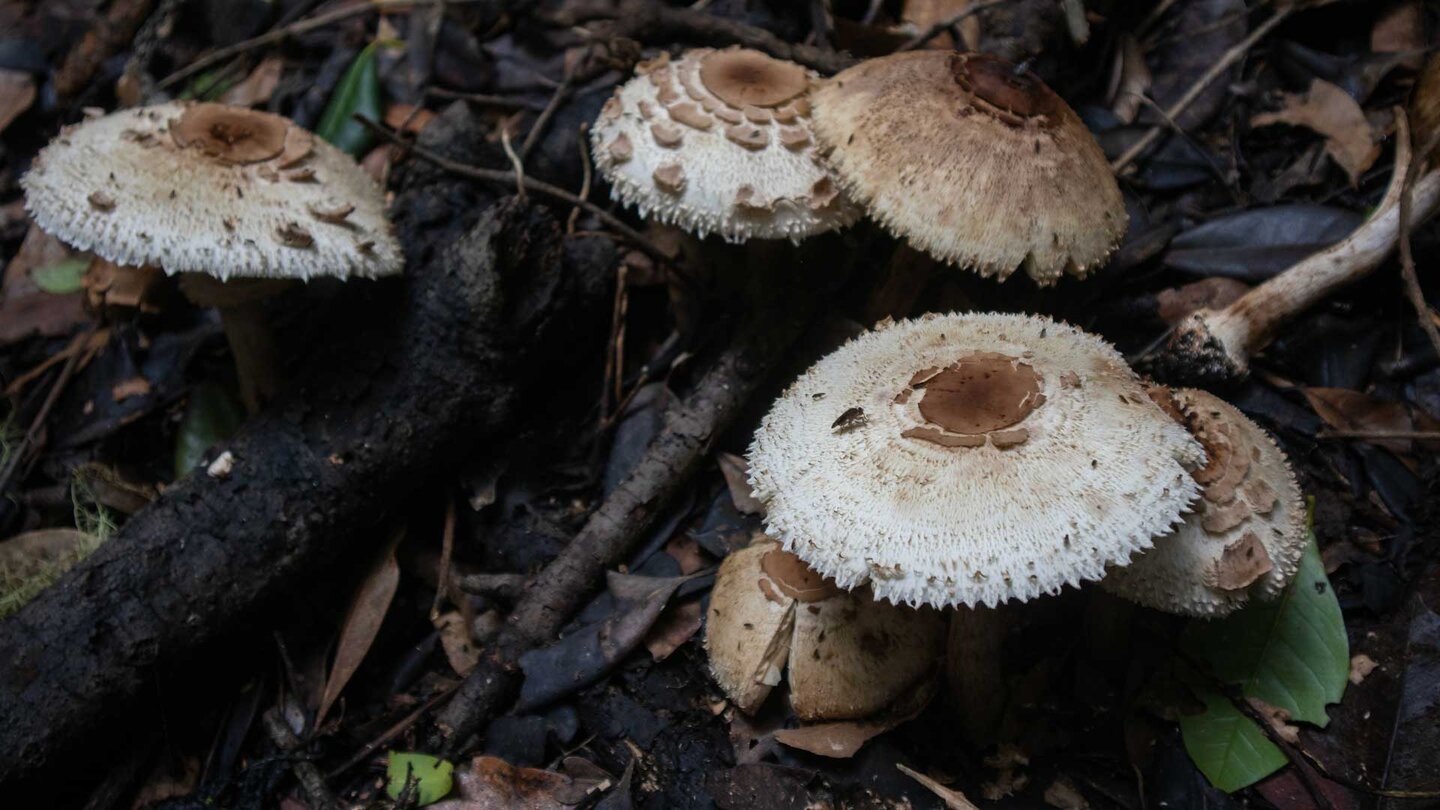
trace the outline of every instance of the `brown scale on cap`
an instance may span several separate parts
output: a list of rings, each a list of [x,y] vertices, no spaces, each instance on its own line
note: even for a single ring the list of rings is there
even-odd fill
[[[1224,591],[1238,591],[1248,587],[1275,568],[1271,558],[1255,532],[1246,532],[1242,537],[1226,546],[1221,557],[1207,577],[1212,586]]]
[[[686,179],[683,168],[677,163],[670,163],[657,168],[653,174],[653,178],[657,186],[662,190],[668,193],[675,194],[681,193],[685,187]]]
[[[671,105],[667,108],[670,118],[675,121],[698,130],[707,130],[713,125],[714,121],[710,116],[706,115],[701,106],[691,102],[682,102]]]
[[[1041,391],[1042,379],[1032,366],[1015,357],[993,352],[976,352],[945,368],[929,368],[913,374],[908,389],[922,391],[917,406],[920,414],[930,425],[910,429],[901,435],[949,447],[977,447],[985,444],[987,435],[992,444],[1001,449],[1017,446],[1028,440],[1030,431],[1018,425],[1046,400]]]
[[[797,64],[777,60],[765,54],[750,50],[724,50],[710,53],[704,57],[699,71],[700,77],[706,88],[732,107],[775,107],[791,100],[805,92],[810,84],[804,68]]]
[[[170,133],[176,144],[184,148],[194,147],[222,162],[233,164],[246,164],[262,162],[275,158],[285,151],[288,131],[292,128],[288,120],[272,114],[214,104],[198,104],[188,108],[172,126]]]
[[[742,124],[726,128],[725,137],[729,140],[749,150],[756,151],[764,149],[769,143],[769,135],[767,131],[756,126],[748,124]]]
[[[784,595],[801,603],[812,603],[831,598],[840,592],[833,582],[808,567],[795,555],[777,548],[765,554],[760,563],[761,569]]]
[[[958,53],[951,56],[950,69],[957,85],[974,100],[984,103],[978,107],[1005,122],[1017,126],[1034,120],[1046,126],[1057,126],[1056,114],[1062,103],[1059,98],[1042,80],[1029,71],[1017,71],[1016,66],[1001,58],[984,54],[966,54]]]

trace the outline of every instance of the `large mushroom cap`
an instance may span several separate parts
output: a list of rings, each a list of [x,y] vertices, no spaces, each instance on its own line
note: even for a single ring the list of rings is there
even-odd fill
[[[711,597],[705,642],[713,674],[721,687],[743,712],[753,713],[788,672],[792,707],[803,720],[837,720],[870,717],[890,706],[935,671],[945,631],[944,621],[936,611],[909,609],[873,600],[867,591],[847,592],[840,590],[767,538],[727,557],[720,570]]]
[[[844,187],[892,232],[939,259],[1004,279],[1020,265],[1041,284],[1053,283],[1066,272],[1081,277],[1102,263],[1125,232],[1127,218],[1120,192],[1099,146],[1072,109],[1037,77],[993,56],[939,51],[915,51],[868,60],[838,74],[814,92],[814,129]]]
[[[70,127],[42,151],[23,181],[28,209],[40,227],[68,244],[119,265],[160,267],[169,273],[198,273],[218,277],[310,278],[319,276],[374,277],[400,273],[403,259],[387,219],[382,190],[345,154],[281,116],[222,105],[176,102],[118,112]]]
[[[810,128],[808,95],[817,77],[798,65],[751,50],[733,48],[728,50],[692,49],[673,63],[667,54],[640,66],[636,77],[619,88],[605,106],[591,133],[595,163],[612,185],[612,196],[637,208],[642,215],[703,235],[714,232],[729,240],[801,238],[851,224],[860,214],[817,158]]]
[[[1151,393],[1203,444],[1208,462],[1192,473],[1202,490],[1196,508],[1174,532],[1156,539],[1154,548],[1134,558],[1127,566],[1114,568],[1103,581],[1103,586],[1117,595],[1162,611],[1195,616],[1216,616],[1230,613],[1247,603],[1252,596],[1267,600],[1279,594],[1296,572],[1308,540],[1305,505],[1300,488],[1282,451],[1265,431],[1225,401],[1201,390],[1152,388]]]
[[[1121,563],[1176,523],[1199,489],[1186,468],[1203,462],[1202,447],[1153,403],[1121,356],[1102,339],[1045,318],[1003,314],[931,315],[865,334],[818,362],[790,386],[765,417],[750,449],[751,484],[767,510],[767,529],[807,563],[846,589],[868,582],[877,597],[899,602],[942,606],[1024,600],[1104,575],[1106,564]]]

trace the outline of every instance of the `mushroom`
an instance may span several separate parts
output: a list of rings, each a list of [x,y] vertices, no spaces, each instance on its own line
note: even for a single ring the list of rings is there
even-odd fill
[[[74,247],[125,267],[155,267],[181,276],[180,288],[195,304],[218,307],[234,354],[243,397],[252,412],[277,386],[275,351],[259,302],[292,279],[376,277],[400,273],[403,259],[386,216],[382,190],[345,154],[282,116],[219,104],[175,102],[117,112],[70,127],[40,152],[23,182],[27,208],[39,227]]]
[[[619,87],[606,103],[591,133],[595,164],[612,185],[612,197],[638,209],[641,215],[703,236],[715,232],[728,241],[787,238],[794,241],[851,224],[860,214],[817,158],[809,120],[808,95],[819,77],[802,67],[751,49],[692,49],[673,62],[666,53],[637,67],[637,77]]]
[[[1143,605],[1176,614],[1207,617],[1224,615],[1244,606],[1252,596],[1263,600],[1277,596],[1295,574],[1308,541],[1305,504],[1298,483],[1282,451],[1265,431],[1221,398],[1195,389],[1168,389],[1152,386],[1150,395],[1206,448],[1207,464],[1191,472],[1202,491],[1196,507],[1174,531],[1155,540],[1154,548],[1115,568],[1101,582],[1112,593]]]
[[[915,605],[954,606],[1023,601],[1104,576],[1106,565],[1124,562],[1174,525],[1199,489],[1187,470],[1204,462],[1202,446],[1154,404],[1120,355],[1100,338],[1043,317],[1006,314],[951,314],[890,324],[857,338],[813,366],[788,388],[764,419],[750,449],[750,483],[767,511],[767,529],[808,564],[847,590],[868,583],[878,598]]]
[[[814,93],[814,131],[844,189],[866,206],[868,213],[894,234],[937,259],[1003,279],[1020,266],[1041,285],[1052,284],[1066,273],[1083,277],[1104,262],[1125,232],[1127,218],[1119,188],[1097,143],[1072,109],[1035,75],[994,56],[943,51],[913,51],[867,60],[836,75]]]
[[[934,609],[912,609],[874,600],[866,589],[844,592],[770,539],[761,535],[753,545],[729,555],[722,565],[711,596],[705,641],[713,676],[732,701],[745,713],[754,713],[783,678],[788,680],[791,704],[800,719],[808,721],[869,718],[886,710],[938,672],[938,651],[945,632],[943,619]]]

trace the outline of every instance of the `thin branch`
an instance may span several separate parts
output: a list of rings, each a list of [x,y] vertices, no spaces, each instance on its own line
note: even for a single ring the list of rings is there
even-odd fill
[[[216,50],[185,67],[167,76],[158,83],[159,89],[165,89],[219,62],[274,43],[354,17],[388,10],[443,3],[453,5],[480,3],[491,0],[370,0],[283,26],[249,39]]]
[[[962,11],[935,23],[923,32],[913,37],[898,48],[899,52],[914,50],[923,46],[931,40],[945,32],[952,29],[966,18],[992,8],[1010,2],[1010,0],[988,0],[984,2],[974,3]]]
[[[1329,440],[1357,439],[1364,440],[1440,440],[1440,431],[1392,430],[1370,430],[1358,429],[1356,430],[1325,430],[1317,433],[1316,439]]]
[[[1402,274],[1406,296],[1415,310],[1420,324],[1437,356],[1440,357],[1440,329],[1436,325],[1419,282],[1411,241],[1411,224],[1413,201],[1413,189],[1431,152],[1440,144],[1440,132],[1430,133],[1423,144],[1416,144],[1410,161],[1405,168],[1404,184],[1399,202],[1398,243]]]
[[[382,138],[415,156],[451,173],[488,183],[510,186],[517,184],[516,172],[482,168],[453,161],[411,142],[405,140],[388,128],[367,117],[357,114],[353,118]],[[610,213],[564,189],[530,177],[524,177],[523,182],[525,188],[583,208],[654,259],[665,264],[673,264],[676,259],[652,241]]]
[[[544,110],[546,105],[524,99],[489,94],[467,93],[441,88],[432,87],[426,89],[426,95],[431,97],[455,100],[463,100],[480,105],[497,107],[509,109],[528,109],[538,112]]]
[[[1243,40],[1232,47],[1202,75],[1195,82],[1181,97],[1164,112],[1164,118],[1175,120],[1217,79],[1244,56],[1249,50],[1289,16],[1297,8],[1291,4],[1278,9],[1266,20],[1258,26]],[[1118,174],[1154,143],[1165,130],[1165,125],[1154,125],[1124,153],[1111,164],[1112,171]]]

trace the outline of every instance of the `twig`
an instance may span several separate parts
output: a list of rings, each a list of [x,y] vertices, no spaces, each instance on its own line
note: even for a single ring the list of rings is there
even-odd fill
[[[511,140],[508,125],[502,124],[500,128],[500,137],[503,150],[511,163],[515,180],[516,194],[522,203],[528,202],[526,188],[526,180],[523,161],[514,149]]]
[[[714,45],[737,45],[765,52],[777,58],[796,62],[824,73],[834,73],[853,65],[857,60],[848,55],[826,48],[788,42],[766,30],[737,21],[708,14],[689,8],[675,8],[650,0],[626,0],[613,22],[614,30],[607,33],[613,36],[651,42],[696,41]]]
[[[1325,430],[1316,434],[1316,439],[1331,440],[1354,439],[1369,440],[1440,440],[1440,431],[1392,430]]]
[[[8,463],[0,471],[0,494],[5,492],[17,470],[26,462],[31,448],[39,438],[49,414],[66,386],[80,365],[82,358],[89,357],[93,352],[81,349],[70,354],[28,429],[17,445],[12,448]],[[99,330],[98,325],[91,327],[80,342],[81,347],[88,345],[91,337]]]
[[[324,778],[315,764],[310,759],[293,758],[291,769],[310,801],[310,805],[317,810],[327,810],[340,806],[336,798],[325,783]],[[277,708],[272,708],[263,713],[262,721],[267,734],[275,745],[284,753],[293,755],[302,747],[302,743],[286,724]]]
[[[75,48],[71,50],[55,76],[54,85],[56,94],[65,99],[76,95],[88,84],[105,60],[130,42],[153,9],[156,0],[122,0],[112,4],[102,19],[97,21]]]
[[[1010,2],[1010,0],[986,0],[986,2],[974,3],[962,11],[933,24],[929,28],[907,41],[898,48],[899,52],[914,50],[923,46],[931,40],[954,27],[967,18],[991,8]]]
[[[1424,144],[1415,144],[1411,159],[1406,167],[1399,204],[1398,243],[1402,274],[1406,295],[1416,312],[1420,324],[1437,356],[1440,357],[1440,332],[1433,319],[1419,282],[1410,237],[1414,185],[1420,176],[1429,156],[1440,143],[1440,132],[1428,133]]]
[[[451,579],[451,566],[455,536],[457,515],[454,497],[447,493],[442,534],[442,544],[441,555],[438,567],[438,582],[430,611],[429,618],[432,623],[439,619],[442,600],[451,593],[449,586]]]
[[[544,109],[545,105],[523,99],[488,94],[468,93],[432,87],[426,89],[426,95],[438,98],[463,100],[480,105],[514,109],[530,109],[538,112]]]
[[[232,45],[220,48],[162,79],[157,86],[161,89],[165,89],[217,63],[252,50],[270,45],[291,37],[333,24],[354,17],[393,9],[440,3],[455,5],[489,2],[491,0],[372,0],[342,8],[278,28]]]
[[[543,135],[544,131],[558,109],[569,96],[574,86],[574,75],[572,71],[567,71],[561,83],[553,92],[547,104],[537,117],[526,136],[521,148],[520,153],[523,159],[528,159],[533,149]],[[593,52],[593,46],[586,50]]]
[[[1251,48],[1288,17],[1296,9],[1292,4],[1278,9],[1266,20],[1254,29],[1244,40],[1227,50],[1225,54],[1200,76],[1182,96],[1163,113],[1165,118],[1175,120],[1218,78],[1245,55]],[[1154,125],[1124,153],[1111,164],[1112,171],[1118,174],[1154,143],[1165,130],[1165,125]]]
[[[464,681],[454,683],[435,695],[382,733],[376,738],[365,744],[357,753],[340,765],[325,774],[325,779],[333,779],[371,756],[379,749],[414,725],[424,714],[453,695],[462,685]]]
[[[520,595],[529,579],[526,575],[515,573],[480,573],[461,576],[456,581],[458,588],[463,592],[497,599],[508,602],[514,602]]]
[[[582,183],[578,198],[583,200],[588,199],[593,179],[593,168],[588,144],[589,124],[582,122],[579,126],[578,131],[577,146],[582,167]],[[581,208],[576,205],[571,211],[567,219],[567,234],[574,235]]]
[[[367,117],[357,114],[353,118],[384,139],[415,156],[451,173],[489,183],[511,186],[517,183],[517,174],[513,171],[487,169],[450,160],[418,145],[405,140],[396,133]],[[583,208],[630,241],[653,259],[665,264],[672,264],[677,260],[643,235],[610,213],[564,189],[530,177],[523,177],[523,183],[525,188]]]

